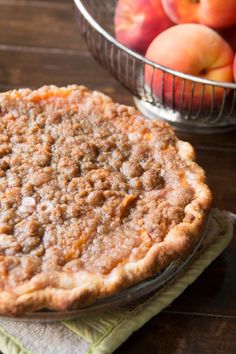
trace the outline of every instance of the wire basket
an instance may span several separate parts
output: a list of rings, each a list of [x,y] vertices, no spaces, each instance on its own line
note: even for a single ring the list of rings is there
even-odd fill
[[[116,40],[114,36],[114,14],[117,0],[74,0],[76,5],[76,11],[79,17],[79,23],[80,29],[90,51],[100,64],[105,68],[123,85],[134,95],[134,100],[139,110],[146,116],[153,119],[157,118],[166,120],[180,130],[187,130],[193,132],[205,132],[207,133],[220,132],[236,128],[236,84],[208,80],[178,72],[164,67],[146,59],[146,58],[129,49]],[[147,71],[150,75],[147,81]]]

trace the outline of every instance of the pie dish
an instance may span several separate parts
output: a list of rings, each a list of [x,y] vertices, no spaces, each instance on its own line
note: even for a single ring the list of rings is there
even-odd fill
[[[97,299],[114,294],[159,272],[176,260],[190,254],[200,237],[212,200],[210,191],[205,182],[205,172],[194,162],[195,156],[192,146],[188,143],[178,140],[170,126],[165,122],[146,120],[133,108],[118,104],[105,95],[96,91],[90,91],[84,86],[71,85],[67,87],[46,86],[34,91],[27,89],[15,90],[0,94],[0,315],[17,315],[45,308],[58,311],[76,309]]]

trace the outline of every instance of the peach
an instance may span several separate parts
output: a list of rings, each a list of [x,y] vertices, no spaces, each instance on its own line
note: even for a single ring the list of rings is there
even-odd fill
[[[234,0],[172,0],[161,0],[165,11],[172,21],[179,24],[182,23],[201,23],[213,28],[221,28],[228,27],[236,23],[236,1]]]
[[[233,69],[232,69],[234,54],[231,48],[223,38],[213,30],[203,25],[197,24],[183,24],[169,28],[154,39],[147,51],[146,58],[167,68],[178,71],[205,79],[227,82],[233,82]],[[152,90],[154,95],[158,98],[164,98],[166,103],[172,104],[174,100],[176,106],[183,105],[187,108],[192,100],[192,103],[195,108],[201,104],[207,107],[211,104],[212,94],[212,87],[207,84],[202,92],[202,85],[198,83],[193,87],[191,81],[181,79],[176,76],[173,82],[173,75],[166,73],[163,78],[162,70],[157,69],[153,69],[151,65],[146,65],[145,70],[145,82]],[[215,102],[221,102],[223,94],[223,89],[215,86]],[[204,101],[200,100],[204,93]],[[182,95],[183,87],[186,92]],[[174,96],[171,95],[174,90]]]
[[[234,77],[235,83],[236,81],[236,54],[235,54],[233,66]]]
[[[223,29],[218,32],[231,46],[236,53],[236,23],[235,25],[225,29]]]
[[[117,40],[129,48],[139,53],[144,54],[151,41],[161,32],[173,25],[173,24],[167,16],[164,11],[160,0],[119,0],[116,7],[115,14],[115,33]]]

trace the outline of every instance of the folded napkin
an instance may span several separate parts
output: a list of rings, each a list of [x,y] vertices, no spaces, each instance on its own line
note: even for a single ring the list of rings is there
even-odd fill
[[[153,295],[143,302],[129,309],[120,307],[96,316],[91,316],[68,321],[53,323],[44,323],[16,321],[3,318],[0,319],[0,350],[5,354],[53,354],[57,353],[64,354],[70,353],[77,354],[107,354],[111,353],[123,343],[132,333],[140,328],[150,319],[156,315],[182,293],[226,247],[232,238],[233,232],[233,222],[236,216],[230,213],[213,209],[207,229],[207,237],[203,248],[194,257],[189,265],[169,283],[159,290]]]

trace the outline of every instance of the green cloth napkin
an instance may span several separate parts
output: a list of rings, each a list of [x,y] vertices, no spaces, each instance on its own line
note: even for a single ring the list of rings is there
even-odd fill
[[[123,343],[132,333],[140,328],[150,319],[156,315],[182,293],[226,247],[232,238],[233,232],[233,222],[236,215],[214,209],[211,216],[207,231],[207,238],[203,249],[196,254],[190,264],[172,281],[160,290],[143,302],[131,308],[117,308],[112,311],[108,311],[98,316],[93,316],[57,323],[47,323],[27,322],[10,320],[5,318],[0,318],[0,350],[5,354],[53,354],[57,353],[64,354],[70,353],[77,354],[107,354],[111,353]]]

